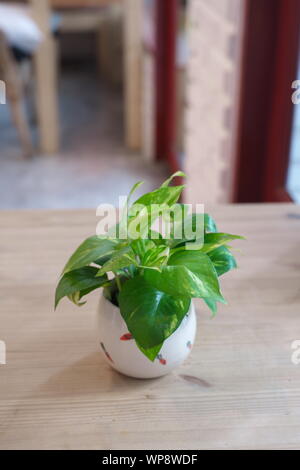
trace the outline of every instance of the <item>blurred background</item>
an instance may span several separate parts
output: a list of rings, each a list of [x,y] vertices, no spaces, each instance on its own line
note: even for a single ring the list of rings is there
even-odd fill
[[[171,172],[181,169],[187,173],[187,188],[184,194],[185,202],[194,203],[275,202],[300,201],[300,0],[29,0],[21,2],[0,1],[0,209],[94,207],[103,202],[117,204],[119,195],[126,194],[133,183],[139,180],[147,181],[141,191],[154,189]]]

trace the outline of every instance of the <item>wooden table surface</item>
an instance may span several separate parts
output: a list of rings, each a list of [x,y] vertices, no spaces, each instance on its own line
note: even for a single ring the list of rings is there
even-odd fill
[[[93,293],[85,306],[80,309],[63,300],[57,311],[52,311],[56,280],[66,259],[83,238],[94,233],[97,220],[93,210],[0,212],[0,339],[7,343],[7,365],[0,365],[0,449],[193,449],[300,448],[300,366],[292,363],[292,341],[300,339],[300,209],[296,205],[277,205],[212,206],[210,213],[217,218],[221,230],[245,235],[248,241],[235,243],[240,269],[223,276],[223,291],[230,304],[221,308],[216,318],[211,320],[207,308],[199,301],[197,305],[199,324],[196,344],[188,361],[169,376],[154,380],[134,380],[116,373],[103,361],[95,337],[95,311],[99,293]]]

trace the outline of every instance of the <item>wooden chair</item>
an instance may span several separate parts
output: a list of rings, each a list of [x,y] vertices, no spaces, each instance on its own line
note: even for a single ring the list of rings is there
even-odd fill
[[[31,54],[34,66],[33,70],[35,86],[35,100],[39,140],[39,150],[43,153],[54,153],[58,150],[59,144],[59,133],[57,95],[57,73],[56,46],[54,37],[50,28],[50,17],[51,11],[48,0],[27,0],[26,3],[30,6],[31,16],[39,28],[43,35],[43,39],[37,50]],[[29,128],[23,109],[24,90],[20,76],[20,70],[3,33],[1,39],[1,49],[0,62],[2,78],[6,83],[8,101],[10,105],[13,118],[21,140],[24,154],[28,155],[32,153],[32,147]],[[11,2],[12,6],[16,2]]]

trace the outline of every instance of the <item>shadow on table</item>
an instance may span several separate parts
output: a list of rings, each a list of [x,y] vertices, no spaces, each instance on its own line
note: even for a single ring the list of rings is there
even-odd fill
[[[61,396],[84,395],[104,393],[118,391],[128,392],[145,388],[149,388],[149,383],[160,379],[153,379],[141,380],[128,377],[112,369],[105,361],[105,360],[99,352],[95,352],[68,366],[52,376],[43,384],[39,388],[38,393],[49,395]]]

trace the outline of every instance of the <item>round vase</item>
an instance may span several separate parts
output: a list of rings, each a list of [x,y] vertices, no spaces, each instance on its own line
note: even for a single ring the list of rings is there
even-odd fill
[[[121,315],[119,308],[114,305],[102,295],[99,303],[97,315],[98,325],[98,336],[99,346],[107,362],[116,370],[128,376],[136,378],[153,378],[162,376],[170,372],[181,364],[187,357],[190,353],[194,342],[196,331],[196,317],[194,307],[192,302],[189,310],[178,328],[170,337],[166,339],[159,353],[153,362],[148,359],[140,350],[128,330],[126,324]]]

